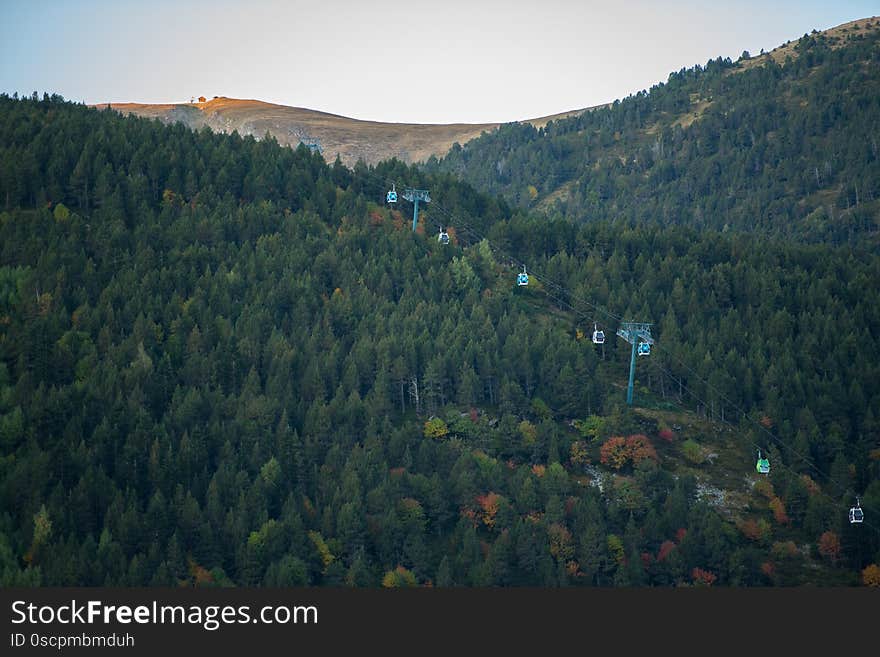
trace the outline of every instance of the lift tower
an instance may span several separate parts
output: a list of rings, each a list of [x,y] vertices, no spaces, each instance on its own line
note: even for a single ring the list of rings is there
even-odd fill
[[[632,345],[629,381],[627,391],[627,404],[632,406],[635,365],[637,352],[641,355],[650,355],[650,345],[654,344],[654,339],[652,338],[650,330],[651,324],[647,323],[627,322],[622,322],[617,331],[617,335],[627,341]]]
[[[418,207],[419,201],[430,202],[429,191],[410,188],[406,188],[403,195],[403,198],[414,203],[413,217],[413,222],[412,229],[414,233],[417,227],[418,217]]]

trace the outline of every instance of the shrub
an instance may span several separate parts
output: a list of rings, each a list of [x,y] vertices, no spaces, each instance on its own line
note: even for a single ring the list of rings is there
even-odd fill
[[[703,463],[704,459],[703,451],[700,445],[690,438],[682,444],[682,452],[685,458],[692,464],[699,465]]]

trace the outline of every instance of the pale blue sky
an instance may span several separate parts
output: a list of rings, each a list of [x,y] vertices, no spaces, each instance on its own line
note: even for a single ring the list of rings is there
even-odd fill
[[[49,91],[82,102],[186,102],[195,95],[251,98],[326,111],[361,119],[427,123],[512,121],[595,105],[620,98],[666,79],[669,72],[719,56],[737,58],[744,49],[756,53],[811,32],[880,13],[880,1],[811,1],[674,2],[566,0],[373,0],[253,0],[244,3],[227,0],[0,0],[0,91],[25,93]]]

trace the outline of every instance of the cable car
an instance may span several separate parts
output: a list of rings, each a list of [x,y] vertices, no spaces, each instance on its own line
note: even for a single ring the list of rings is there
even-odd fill
[[[526,268],[523,264],[523,271],[517,275],[517,286],[528,286],[528,276],[526,272]]]
[[[637,349],[637,354],[640,356],[645,356],[650,355],[650,351],[651,345],[647,342],[639,342]]]
[[[862,508],[861,510],[860,506],[860,501],[857,496],[857,501],[855,506],[850,509],[849,514],[849,519],[851,524],[863,523],[864,515]]]
[[[765,458],[762,458],[761,452],[762,451],[758,450],[758,457],[756,465],[756,469],[758,473],[767,475],[769,473],[770,469],[769,459]]]
[[[395,184],[393,182],[392,186],[392,190],[388,191],[386,197],[386,202],[393,203],[397,202],[397,193],[395,188]]]
[[[445,245],[449,244],[450,239],[448,233],[442,229],[441,225],[438,240],[441,244]]]
[[[592,334],[592,342],[595,344],[604,344],[605,339],[604,332],[597,329],[597,326],[594,322],[594,330]]]

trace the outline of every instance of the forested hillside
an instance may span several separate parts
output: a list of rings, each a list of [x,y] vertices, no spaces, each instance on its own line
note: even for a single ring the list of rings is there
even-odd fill
[[[859,584],[880,580],[880,393],[880,358],[872,342],[880,332],[880,264],[875,256],[843,247],[776,242],[752,236],[652,225],[625,227],[601,220],[583,225],[525,215],[447,175],[428,174],[395,162],[351,170],[265,139],[198,132],[43,97],[20,100],[3,96],[0,103],[0,575],[3,585],[473,585],[608,586]],[[614,324],[582,302],[587,298],[625,317],[655,322],[656,352],[639,363],[635,410],[623,405],[629,346],[614,337]],[[378,205],[388,179],[431,190],[433,201],[421,208],[426,230],[413,235],[401,210]],[[528,287],[517,288],[508,256],[524,259],[536,275]],[[445,248],[436,241],[435,226],[457,216],[459,238]],[[859,494],[867,516],[865,525],[849,525],[846,512]],[[769,477],[755,474],[755,447],[771,456]],[[587,337],[597,320],[610,336],[603,351]]]
[[[720,58],[670,74],[668,81],[602,108],[551,123],[541,130],[525,124],[509,124],[464,145],[456,145],[442,161],[429,160],[428,169],[450,171],[486,192],[502,194],[520,207],[533,207],[579,222],[606,220],[757,232],[812,242],[825,241],[876,244],[880,218],[880,153],[877,146],[880,121],[880,19],[867,19],[835,32],[809,34],[777,53],[742,57],[736,62]]]

